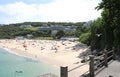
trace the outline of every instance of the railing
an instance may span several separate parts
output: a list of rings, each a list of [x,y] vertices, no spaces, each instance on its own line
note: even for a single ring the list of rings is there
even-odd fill
[[[68,71],[68,66],[64,66],[60,67],[60,77],[68,77],[68,73],[81,67],[89,63],[85,63],[81,65],[80,65],[69,70]]]
[[[106,67],[108,67],[108,62],[109,64],[112,59],[114,60],[115,58],[114,50],[109,51],[105,50],[104,50],[102,55],[98,56],[96,56],[90,55],[89,62],[89,71],[87,71],[82,75],[78,77],[95,77],[95,75],[96,75]],[[82,67],[80,66],[86,65],[84,64],[82,65],[81,65],[72,69],[68,71],[68,67],[67,66],[65,67],[61,67],[60,73],[60,77],[68,77],[68,72],[69,72],[76,69],[77,68]]]
[[[89,66],[89,71],[87,71],[83,74],[79,77],[94,77],[99,73],[105,68],[109,66],[107,65],[113,61],[111,61],[112,59],[115,60],[115,56],[114,49],[110,51],[104,50],[102,55],[98,56],[90,55],[89,61],[90,59]],[[99,60],[98,61],[98,59],[99,59]]]
[[[106,67],[108,67],[108,63],[113,59],[114,60],[115,59],[115,55],[113,50],[111,51],[104,50],[103,55],[100,56],[99,55],[99,59],[102,58],[104,58],[99,61],[96,61],[96,60],[98,57],[96,57],[92,55],[90,57],[90,64],[89,73],[90,77],[95,77],[95,75],[97,75],[100,71]]]

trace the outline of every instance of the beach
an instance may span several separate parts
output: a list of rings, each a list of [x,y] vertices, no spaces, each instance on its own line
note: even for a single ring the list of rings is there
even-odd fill
[[[0,41],[0,47],[1,47],[8,50],[10,53],[20,56],[22,56],[33,59],[44,62],[45,63],[49,64],[57,68],[60,68],[62,66],[68,66],[68,70],[70,70],[74,68],[83,64],[82,62],[81,64],[81,58],[77,57],[81,54],[80,53],[84,52],[88,49],[87,46],[84,45],[76,41],[72,42],[74,41],[69,41],[65,40],[67,41],[59,40],[30,40],[26,39],[22,40],[12,39],[3,39],[1,40]],[[83,66],[75,69],[69,72],[68,71],[68,76],[71,77],[78,77],[87,71],[88,71],[89,67],[89,65],[87,64]]]

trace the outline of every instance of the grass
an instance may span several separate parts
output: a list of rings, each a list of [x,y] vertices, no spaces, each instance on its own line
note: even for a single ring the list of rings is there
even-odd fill
[[[38,29],[38,27],[30,27],[28,28],[24,28],[28,30],[37,31]]]

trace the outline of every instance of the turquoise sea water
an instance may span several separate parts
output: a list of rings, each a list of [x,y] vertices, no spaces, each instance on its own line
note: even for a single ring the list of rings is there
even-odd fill
[[[15,55],[12,54],[7,52],[6,50],[0,48],[0,77],[38,77],[36,76],[48,73],[52,73],[58,75],[59,75],[59,71],[58,68],[53,67],[47,64],[33,60],[28,58],[22,57]]]

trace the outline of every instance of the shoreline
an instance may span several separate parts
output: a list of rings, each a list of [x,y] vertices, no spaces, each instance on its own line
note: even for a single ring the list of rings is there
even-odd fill
[[[82,59],[76,57],[83,51],[81,50],[85,51],[86,48],[84,48],[78,51],[73,51],[70,49],[69,48],[70,46],[71,48],[73,43],[73,47],[75,45],[78,43],[65,42],[69,45],[66,46],[61,45],[61,42],[62,41],[46,41],[48,42],[44,41],[40,41],[42,44],[39,44],[39,47],[42,45],[44,46],[47,42],[47,46],[45,47],[48,47],[44,50],[39,50],[42,49],[37,47],[37,44],[39,41],[35,41],[33,39],[32,44],[31,44],[31,41],[30,44],[28,44],[29,42],[29,40],[26,40],[27,44],[29,46],[27,50],[25,50],[21,45],[21,41],[20,43],[18,42],[17,44],[15,40],[8,40],[7,43],[5,41],[5,39],[3,43],[0,43],[1,44],[0,46],[3,46],[0,48],[6,49],[9,53],[14,54],[18,56],[19,56],[32,59],[32,60],[36,60],[41,62],[46,63],[53,66],[57,68],[60,68],[62,66],[68,66],[68,70],[73,69],[73,68],[83,64],[84,63],[80,63],[80,60]],[[73,71],[69,73],[69,77],[74,76],[76,77],[77,76],[84,73],[89,68],[88,65],[84,65],[86,66],[83,66],[79,69],[73,70]],[[49,49],[51,45],[51,43],[56,43],[60,45],[58,46],[62,46],[60,47],[62,48],[58,50],[56,54],[55,51],[56,50],[51,50]],[[65,50],[65,47],[67,48],[68,46],[68,49]],[[74,64],[77,62],[79,62],[78,64]],[[36,45],[34,45],[36,46],[32,45],[33,44],[35,43]],[[12,43],[8,43],[10,42],[12,41]],[[24,41],[23,39],[22,42]],[[70,44],[68,43],[72,43]]]
[[[15,55],[22,57],[28,58],[34,60],[41,62],[46,63],[53,66],[57,68],[59,68],[59,66],[55,65],[52,64],[46,61],[43,61],[45,60],[44,57],[41,56],[39,59],[32,55],[33,54],[28,53],[24,54],[23,53],[19,53],[17,52],[21,50],[14,49],[11,49],[3,47],[0,46],[0,48],[4,49],[5,50],[9,53]],[[21,51],[21,52],[22,52],[23,51]],[[40,60],[40,58],[41,58],[41,59]],[[42,59],[43,59],[44,60],[42,60]]]
[[[52,60],[53,62],[53,59],[50,61],[50,59],[46,57],[42,56],[39,56],[39,58],[36,58],[36,57],[29,53],[24,53],[26,52],[22,53],[24,52],[20,53],[19,54],[20,50],[15,49],[11,49],[3,47],[0,47],[1,48],[5,50],[9,53],[17,56],[28,58],[33,60],[37,60],[37,61],[45,63],[58,68],[61,66],[59,64],[61,63],[55,64],[51,62]],[[48,59],[49,59],[49,60],[48,61]]]

